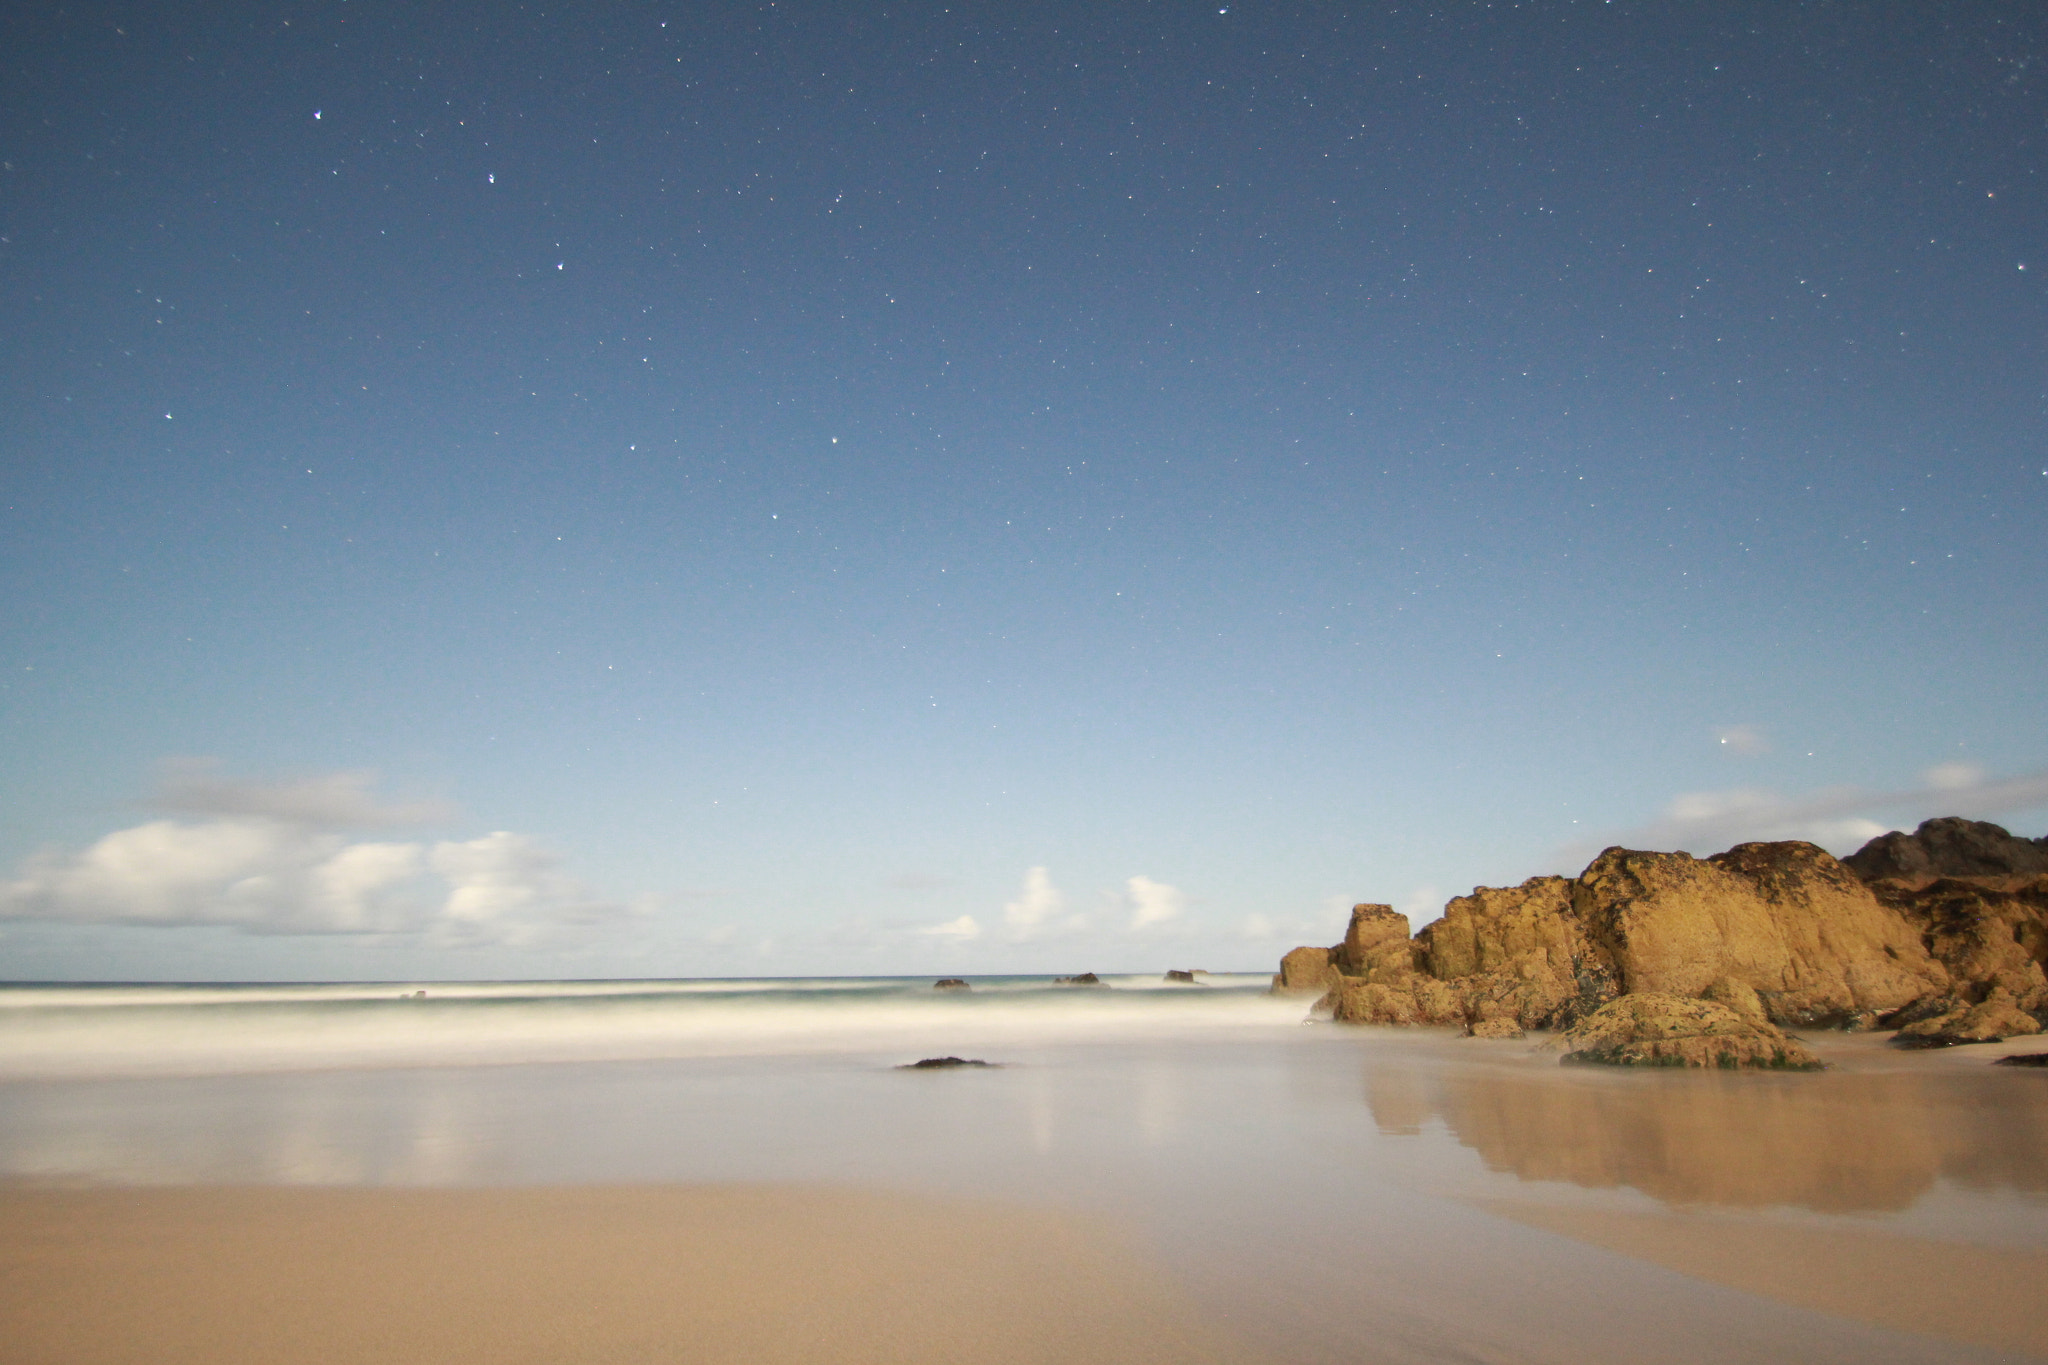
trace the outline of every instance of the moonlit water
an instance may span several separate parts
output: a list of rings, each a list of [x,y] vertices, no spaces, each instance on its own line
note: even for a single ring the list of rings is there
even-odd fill
[[[1174,1268],[1231,1327],[1285,1361],[1985,1361],[2016,1357],[1743,1293],[1497,1216],[1501,1204],[1635,1216],[1672,1212],[1843,1236],[1903,1236],[2034,1252],[2048,1244],[2048,1076],[1989,1067],[1983,1050],[1894,1055],[1874,1039],[1816,1039],[1836,1068],[1816,1076],[1651,1074],[1564,1068],[1529,1044],[1308,1023],[1306,1002],[1272,997],[1254,976],[1172,987],[1157,978],[1111,978],[1107,988],[1053,987],[1045,978],[977,980],[968,994],[934,992],[930,978],[795,981],[26,988],[0,994],[0,1177],[45,1182],[459,1185],[665,1181],[821,1182],[1045,1204],[1113,1220]],[[902,1062],[951,1053],[1005,1064],[986,1071],[906,1072]]]
[[[1267,975],[1202,975],[1195,985],[1168,982],[1160,975],[1106,977],[1100,987],[1061,985],[1046,977],[977,977],[966,991],[935,991],[932,977],[369,984],[20,986],[0,988],[0,1079],[39,1076],[210,1074],[273,1070],[862,1052],[956,1044],[973,1046],[1244,1034],[1298,1026],[1307,1012],[1302,1002],[1269,996]]]

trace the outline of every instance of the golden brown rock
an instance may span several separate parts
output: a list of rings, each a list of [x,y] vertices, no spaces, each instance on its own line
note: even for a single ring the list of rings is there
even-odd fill
[[[1566,1063],[1742,1069],[1817,1070],[1824,1065],[1796,1041],[1768,1023],[1747,1021],[1728,1007],[1714,1002],[1654,992],[1630,994],[1607,1004],[1567,1031],[1560,1041]]]
[[[1945,878],[1922,885],[1890,880],[1872,883],[1872,890],[1918,929],[1934,957],[1946,967],[1959,994],[1979,1002],[1996,988],[2010,993],[2016,1007],[2032,1013],[2038,1021],[2048,1016],[2048,877],[2037,884],[1989,884],[1985,881]]]
[[[1948,977],[1901,914],[1879,902],[1861,881],[1817,845],[1790,842],[1742,845],[1704,861],[1684,854],[1607,849],[1574,882],[1573,908],[1593,939],[1614,963],[1624,992],[1697,997],[1723,978],[1755,990],[1769,1019],[1778,1023],[1871,1026],[1878,1015],[1948,989]]]
[[[1520,1039],[1526,1037],[1525,1030],[1510,1017],[1496,1016],[1472,1021],[1466,1029],[1467,1036],[1490,1039]]]
[[[1328,1007],[1337,1022],[1364,1024],[1429,1025],[1457,1025],[1465,1023],[1464,1007],[1450,987],[1441,981],[1411,971],[1406,977],[1390,982],[1363,980],[1347,976],[1340,979],[1318,1007]]]
[[[1343,943],[1333,950],[1333,960],[1343,974],[1370,980],[1390,980],[1402,977],[1416,969],[1416,951],[1411,941],[1408,918],[1386,905],[1365,903],[1354,905]]]
[[[1416,939],[1418,966],[1452,985],[1472,1020],[1508,1017],[1524,1029],[1566,1025],[1616,995],[1615,972],[1572,912],[1570,880],[1553,876],[1533,878],[1514,888],[1481,888],[1449,902],[1442,918],[1421,930]]]
[[[1965,1044],[2001,1042],[2010,1037],[2028,1036],[2042,1032],[2041,1026],[2033,1016],[2017,1007],[2011,991],[1995,986],[1983,1000],[1973,1005],[1960,1005],[1943,1013],[1907,1024],[1893,1038],[1894,1043],[1911,1047],[1939,1047]]]
[[[1324,994],[1337,979],[1338,971],[1332,961],[1333,949],[1305,946],[1293,949],[1281,958],[1280,969],[1273,980],[1272,989],[1276,994]]]

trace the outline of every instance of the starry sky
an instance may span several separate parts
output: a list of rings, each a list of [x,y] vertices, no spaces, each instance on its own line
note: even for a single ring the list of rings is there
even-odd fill
[[[1391,901],[1420,923],[1469,887],[1576,869],[1607,842],[1714,852],[1744,838],[1809,837],[1841,853],[1877,831],[1960,812],[2039,834],[2048,815],[2048,183],[2048,16],[2005,4],[744,3],[96,3],[8,5],[0,33],[0,976],[81,980],[1266,969],[1291,944],[1333,941],[1353,900]]]

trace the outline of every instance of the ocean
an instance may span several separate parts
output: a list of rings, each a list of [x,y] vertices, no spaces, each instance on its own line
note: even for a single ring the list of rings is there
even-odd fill
[[[1062,984],[1047,976],[973,977],[965,990],[938,990],[932,977],[787,978],[607,981],[0,985],[0,1078],[224,1074],[254,1071],[813,1054],[904,1054],[913,1061],[934,1051],[1079,1042],[1258,1035],[1298,1027],[1307,1016],[1306,1002],[1268,995],[1269,975],[1202,975],[1191,985],[1156,975],[1108,976],[1095,986]]]

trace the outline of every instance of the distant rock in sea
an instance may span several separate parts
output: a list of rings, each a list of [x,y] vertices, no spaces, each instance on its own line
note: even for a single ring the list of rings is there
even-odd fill
[[[966,980],[958,978],[945,978],[935,981],[933,989],[943,991],[971,991],[971,986]]]
[[[900,1065],[895,1069],[914,1070],[929,1070],[971,1068],[1000,1069],[1001,1063],[992,1063],[979,1059],[965,1059],[955,1056],[945,1056],[922,1059],[914,1063]]]
[[[1173,969],[1169,969],[1165,974],[1163,980],[1168,983],[1187,984],[1200,984],[1196,979],[1197,973],[1193,971]]]
[[[1897,1028],[1904,1047],[1993,1041],[2040,1032],[2048,1014],[2048,842],[2019,838],[1992,824],[1949,818],[1925,822],[1914,835],[1888,833],[1843,861],[1805,842],[1749,843],[1701,860],[1686,853],[1607,848],[1575,878],[1537,877],[1511,888],[1481,888],[1449,902],[1442,917],[1411,936],[1407,917],[1380,903],[1355,906],[1342,944],[1294,948],[1281,959],[1273,990],[1316,996],[1315,1012],[1345,1023],[1456,1026],[1475,1036],[1512,1036],[1514,1030],[1574,1028],[1625,998],[1648,996],[1712,1004],[1752,1032],[1744,1036],[1713,1012],[1620,1012],[1650,1031],[1634,1045],[1609,1040],[1593,1048],[1624,1064],[1668,1064],[1671,1056],[1731,1055],[1730,1065],[1802,1066],[1803,1049],[1780,1032],[1784,1027]]]
[[[1053,978],[1053,984],[1057,985],[1091,987],[1098,987],[1104,984],[1094,972],[1084,972],[1073,976],[1062,976]]]

